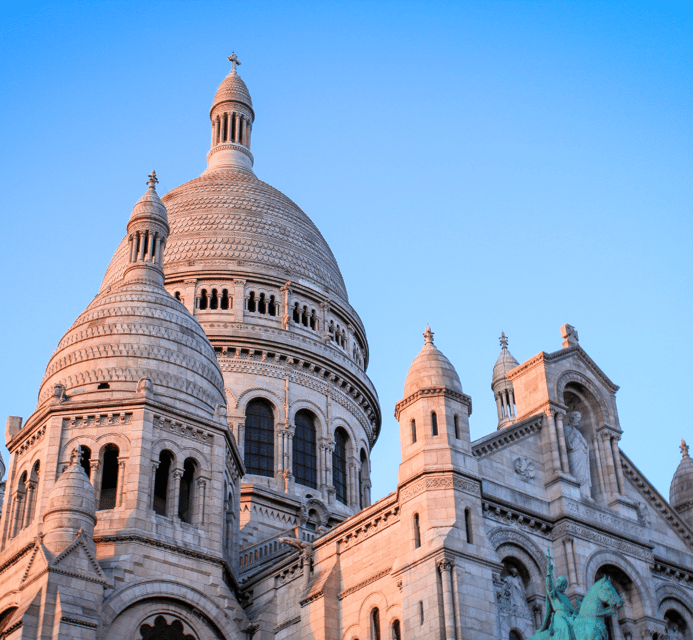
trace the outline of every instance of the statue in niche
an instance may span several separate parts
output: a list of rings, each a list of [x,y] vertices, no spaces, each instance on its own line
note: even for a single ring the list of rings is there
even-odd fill
[[[667,624],[666,632],[666,636],[671,640],[683,640],[684,636],[679,625],[675,621],[669,620]]]
[[[569,465],[571,474],[579,481],[581,495],[587,499],[591,499],[591,480],[589,456],[589,446],[586,440],[579,430],[581,415],[580,411],[572,411],[569,416],[569,422],[565,427],[565,438],[568,455]]]
[[[510,567],[506,576],[502,579],[504,584],[503,591],[507,596],[512,607],[519,615],[531,619],[531,614],[527,602],[527,598],[524,583],[518,571],[515,567]]]

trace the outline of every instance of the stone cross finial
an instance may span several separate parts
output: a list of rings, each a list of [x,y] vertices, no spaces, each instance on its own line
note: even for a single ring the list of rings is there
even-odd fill
[[[70,463],[71,465],[80,464],[83,455],[83,451],[81,445],[79,445],[72,450]]]
[[[504,332],[501,332],[500,340],[500,344],[503,350],[507,350],[508,346],[508,339]]]
[[[428,324],[425,331],[423,335],[425,340],[425,345],[431,344],[432,346],[433,342],[433,338],[434,334],[431,330],[430,326]]]
[[[577,330],[572,325],[568,324],[564,324],[560,329],[561,333],[561,337],[563,338],[562,346],[564,349],[570,347],[577,346],[579,341],[578,334]]]
[[[157,178],[156,173],[154,170],[149,174],[149,180],[147,184],[150,188],[155,189],[155,185],[160,182]]]
[[[682,455],[683,458],[689,457],[689,447],[686,443],[684,439],[682,439],[681,442],[680,448]]]
[[[233,51],[232,56],[228,57],[228,59],[232,64],[232,72],[236,72],[236,67],[240,65],[241,63],[238,59],[235,53]]]

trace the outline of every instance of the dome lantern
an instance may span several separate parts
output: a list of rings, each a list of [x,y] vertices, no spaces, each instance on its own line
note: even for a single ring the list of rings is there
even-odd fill
[[[498,429],[502,428],[515,422],[516,418],[514,391],[513,383],[505,375],[519,364],[508,349],[508,337],[501,331],[500,341],[501,347],[501,352],[493,368],[492,387],[497,406],[498,414]]]
[[[237,72],[237,68],[241,63],[234,52],[228,59],[232,64],[232,70],[219,87],[215,95],[210,113],[211,125],[211,149],[207,157],[209,170],[223,166],[244,169],[251,173],[254,160],[250,150],[250,140],[254,114],[251,97],[246,85]]]

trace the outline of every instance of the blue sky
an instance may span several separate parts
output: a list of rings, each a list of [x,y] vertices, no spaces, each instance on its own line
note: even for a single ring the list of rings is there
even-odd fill
[[[1,266],[3,380],[0,402],[4,415],[30,416],[46,363],[63,333],[92,299],[152,167],[158,171],[160,194],[202,173],[210,140],[208,114],[214,92],[230,68],[226,57],[235,51],[256,106],[253,147],[256,175],[290,196],[317,223],[340,264],[352,303],[365,323],[372,353],[369,374],[379,392],[384,419],[381,437],[372,454],[374,499],[395,489],[400,434],[393,413],[409,365],[421,347],[424,325],[431,323],[437,344],[457,368],[465,391],[473,397],[472,438],[493,432],[497,422],[490,382],[501,330],[510,336],[510,350],[520,362],[542,351],[561,348],[560,325],[576,325],[583,347],[617,385],[623,449],[667,498],[681,437],[692,438],[689,399],[692,325],[691,258],[693,183],[693,5],[661,2],[458,2],[99,2],[15,3],[5,7],[2,24],[3,62],[0,72]]]

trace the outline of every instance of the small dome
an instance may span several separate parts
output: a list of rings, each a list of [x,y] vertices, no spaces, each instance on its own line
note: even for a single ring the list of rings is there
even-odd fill
[[[156,221],[164,225],[168,229],[167,211],[155,189],[156,173],[152,172],[150,176],[149,188],[145,194],[136,202],[129,220],[129,224],[141,221]]]
[[[507,373],[519,365],[518,361],[514,357],[509,351],[507,347],[508,342],[504,333],[502,331],[501,340],[502,350],[493,368],[492,387],[498,382],[504,379]]]
[[[681,443],[682,458],[674,475],[670,487],[669,501],[672,507],[678,510],[693,499],[693,460],[689,455],[688,450],[689,448],[683,439]]]
[[[57,511],[63,512],[68,511],[82,514],[88,519],[92,519],[95,523],[96,500],[93,488],[85,471],[79,462],[80,456],[75,452],[73,456],[73,460],[67,470],[62,473],[54,485],[49,495],[48,505],[45,513],[44,518]]]
[[[217,90],[213,101],[212,110],[219,104],[224,102],[233,101],[244,104],[253,111],[252,100],[248,89],[245,83],[234,69],[229,74],[222,82]]]
[[[424,346],[412,363],[407,374],[404,387],[404,399],[422,389],[438,387],[443,387],[463,394],[462,386],[458,375],[454,367],[447,358],[433,343],[433,333],[428,325],[424,334],[425,342]]]

